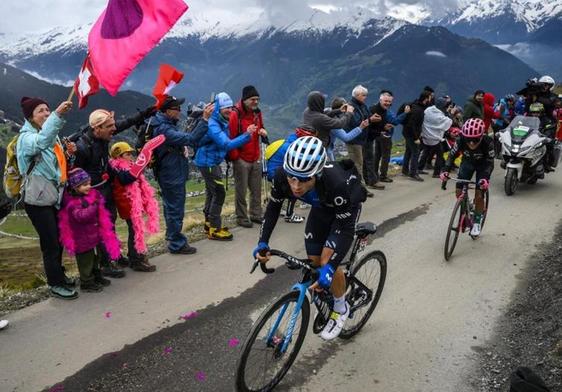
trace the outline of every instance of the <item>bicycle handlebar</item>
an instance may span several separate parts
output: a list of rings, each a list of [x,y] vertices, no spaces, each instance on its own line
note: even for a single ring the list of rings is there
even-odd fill
[[[441,188],[442,190],[446,190],[448,180],[451,180],[455,182],[461,183],[465,183],[469,185],[471,184],[474,185],[478,185],[477,182],[473,181],[455,178],[449,177],[446,181],[442,181]]]
[[[297,266],[300,268],[303,268],[313,272],[315,272],[315,268],[310,265],[310,260],[306,259],[299,259],[284,252],[279,250],[272,249],[266,252],[273,256],[277,256],[286,260],[286,264],[289,268]],[[254,273],[259,263],[261,271],[267,274],[275,273],[275,268],[267,268],[265,264],[260,262],[256,260],[253,265],[250,273]]]

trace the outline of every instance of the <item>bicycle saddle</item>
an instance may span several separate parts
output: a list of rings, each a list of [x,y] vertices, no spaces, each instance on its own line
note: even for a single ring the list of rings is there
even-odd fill
[[[370,222],[363,222],[356,225],[355,234],[359,237],[364,237],[368,235],[375,234],[377,230],[377,226],[374,223]]]

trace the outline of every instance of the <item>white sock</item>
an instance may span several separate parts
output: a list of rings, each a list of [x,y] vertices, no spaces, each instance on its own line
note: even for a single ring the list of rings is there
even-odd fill
[[[334,308],[333,310],[338,313],[342,314],[346,312],[346,306],[345,295],[343,296],[338,298],[334,296]]]

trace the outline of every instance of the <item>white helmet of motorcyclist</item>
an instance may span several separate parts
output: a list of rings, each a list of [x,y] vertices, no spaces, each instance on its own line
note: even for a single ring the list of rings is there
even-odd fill
[[[554,89],[555,81],[551,76],[545,75],[539,79],[539,83],[542,83],[550,86],[550,90]]]

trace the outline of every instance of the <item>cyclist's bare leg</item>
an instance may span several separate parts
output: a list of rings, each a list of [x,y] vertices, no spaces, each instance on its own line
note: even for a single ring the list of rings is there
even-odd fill
[[[481,190],[477,189],[475,192],[475,212],[478,214],[482,214],[484,210],[484,198],[483,193]]]

